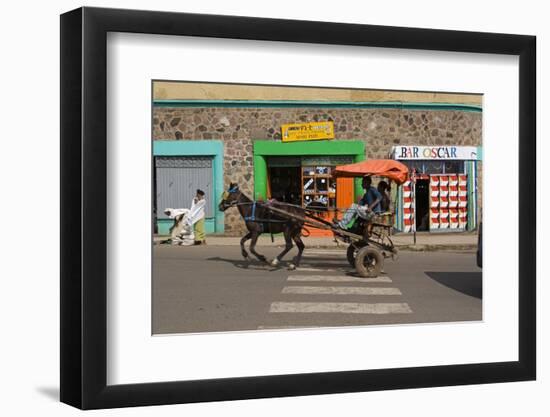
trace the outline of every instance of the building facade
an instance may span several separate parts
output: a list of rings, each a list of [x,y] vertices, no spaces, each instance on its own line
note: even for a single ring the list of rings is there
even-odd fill
[[[481,103],[463,102],[438,102],[432,95],[421,101],[365,101],[364,96],[354,100],[305,100],[295,97],[291,99],[267,99],[155,98],[153,104],[153,151],[155,159],[155,210],[159,234],[166,233],[171,222],[161,214],[165,207],[188,206],[196,188],[205,189],[209,203],[207,210],[207,232],[241,236],[245,225],[235,209],[221,213],[217,208],[222,191],[232,182],[236,182],[245,194],[256,199],[276,198],[293,204],[304,205],[315,204],[325,208],[328,216],[333,216],[332,210],[346,208],[360,197],[362,192],[358,180],[333,178],[332,171],[335,166],[367,159],[396,158],[407,164],[416,174],[416,189],[407,191],[407,186],[398,188],[395,228],[406,232],[411,231],[411,206],[416,207],[415,222],[417,230],[437,231],[472,230],[476,228],[481,207],[482,137],[482,116]],[[288,123],[333,122],[335,138],[326,140],[282,142],[281,126]],[[443,227],[443,218],[466,220],[457,223],[458,227]],[[453,203],[464,191],[467,199],[465,207]],[[460,189],[449,191],[442,183],[450,181]],[[432,189],[438,193],[437,208],[435,202]],[[474,149],[477,154],[463,154]],[[415,202],[411,201],[411,194],[414,190]],[[451,198],[453,206],[443,197]]]

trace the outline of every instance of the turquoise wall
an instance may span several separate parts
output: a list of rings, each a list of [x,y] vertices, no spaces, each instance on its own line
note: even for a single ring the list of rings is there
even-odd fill
[[[223,190],[223,142],[216,140],[187,140],[183,141],[165,140],[155,140],[153,143],[153,156],[209,156],[213,157],[213,177],[214,181],[213,188],[213,192],[215,212],[214,217],[206,218],[205,223],[206,233],[223,233],[224,229],[224,214],[217,209]],[[169,219],[162,219],[157,220],[158,234],[165,235],[169,233],[169,228],[173,225],[173,220]]]

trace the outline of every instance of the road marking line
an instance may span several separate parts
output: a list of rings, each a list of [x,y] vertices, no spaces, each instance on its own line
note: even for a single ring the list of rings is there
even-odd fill
[[[351,270],[351,268],[342,267],[337,269],[333,268],[321,268],[303,267],[299,267],[295,270],[297,271],[308,272],[340,272],[344,271]]]
[[[308,286],[289,286],[283,288],[282,293],[289,294],[325,294],[348,295],[402,295],[401,291],[397,288],[360,287],[330,287],[322,286],[324,287]]]
[[[386,314],[410,314],[412,311],[407,303],[347,303],[325,302],[318,303],[310,302],[272,302],[269,313],[330,313],[353,314],[375,314],[379,315]]]
[[[341,254],[327,253],[313,253],[305,254],[305,252],[302,256],[303,259],[320,259],[324,258],[328,259],[333,260],[339,259],[347,261],[346,255],[345,253]]]
[[[312,255],[333,255],[344,256],[346,255],[346,251],[337,250],[331,251],[307,251],[307,250],[303,252],[303,256]]]
[[[326,275],[290,275],[287,280],[290,281],[324,282],[350,282],[373,283],[390,283],[393,281],[387,276],[382,276],[374,278],[365,278],[355,277],[343,275],[334,276]]]

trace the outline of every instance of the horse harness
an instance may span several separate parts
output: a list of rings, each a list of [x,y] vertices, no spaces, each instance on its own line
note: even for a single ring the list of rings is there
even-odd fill
[[[237,203],[233,205],[239,205],[252,204],[252,211],[250,215],[244,217],[245,222],[251,222],[260,223],[263,232],[265,232],[264,227],[264,223],[269,224],[269,231],[271,234],[271,223],[287,223],[289,220],[277,220],[272,218],[273,214],[269,209],[267,209],[268,213],[268,218],[264,218],[264,219],[256,217],[256,209],[257,205],[261,205],[265,203],[255,201],[243,203]],[[240,191],[238,187],[233,187],[227,190],[228,193],[236,193]]]

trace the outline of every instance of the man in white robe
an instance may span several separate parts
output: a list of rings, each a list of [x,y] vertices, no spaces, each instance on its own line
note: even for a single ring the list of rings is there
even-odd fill
[[[174,219],[174,223],[170,230],[170,238],[172,245],[178,245],[189,246],[194,244],[195,237],[193,231],[193,227],[188,222],[188,217],[191,210],[186,208],[172,209],[174,208],[167,208],[163,211],[169,218]]]
[[[187,216],[187,222],[189,226],[193,226],[194,233],[195,235],[194,240],[195,245],[206,244],[204,227],[205,225],[205,208],[206,204],[205,195],[204,191],[197,188],[196,195],[192,201],[191,207],[190,211]]]
[[[205,207],[206,205],[205,194],[202,190],[198,189],[195,196],[192,201],[190,209],[182,208],[179,209],[167,208],[163,211],[170,218],[174,218],[174,224],[170,230],[170,237],[172,245],[180,245],[185,246],[206,244],[204,227],[205,219]]]

